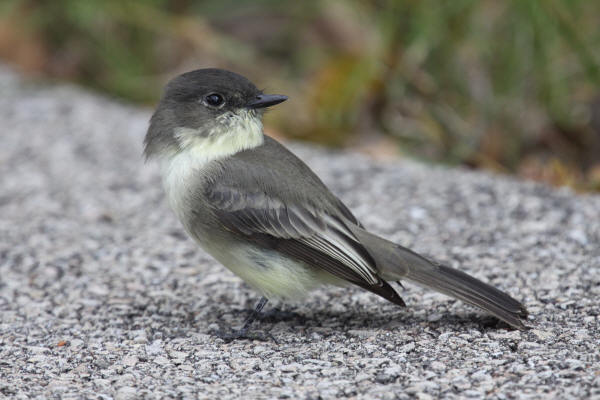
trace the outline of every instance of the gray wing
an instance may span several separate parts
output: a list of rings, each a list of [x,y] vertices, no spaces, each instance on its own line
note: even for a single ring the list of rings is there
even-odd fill
[[[348,227],[347,224],[357,224],[356,221],[349,220],[343,215],[350,212],[345,208],[337,213],[328,212],[306,202],[285,202],[260,190],[242,189],[243,185],[233,185],[230,180],[228,184],[216,183],[207,187],[205,193],[207,199],[219,221],[225,228],[250,240],[263,247],[274,249],[315,267],[319,267],[338,277],[353,283],[377,294],[397,304],[404,305],[404,303],[391,286],[380,278],[373,258]]]

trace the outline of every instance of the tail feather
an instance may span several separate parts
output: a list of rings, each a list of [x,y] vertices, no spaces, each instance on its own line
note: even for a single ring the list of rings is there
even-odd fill
[[[380,271],[382,278],[386,280],[409,280],[426,287],[430,288],[478,307],[488,312],[512,326],[521,329],[527,329],[522,320],[527,319],[527,310],[520,302],[503,292],[461,271],[439,264],[403,247],[379,237],[359,228],[355,233],[361,242],[368,250],[375,260]]]
[[[433,267],[426,270],[417,268],[411,269],[405,278],[413,281],[419,284],[429,287],[483,309],[489,312],[512,326],[521,329],[527,329],[522,320],[528,316],[526,308],[519,302],[507,294],[487,284],[480,281],[461,271],[441,265],[432,264]]]

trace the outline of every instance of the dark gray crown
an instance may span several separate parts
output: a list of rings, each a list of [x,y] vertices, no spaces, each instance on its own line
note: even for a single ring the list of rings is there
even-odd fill
[[[167,85],[163,97],[163,101],[172,101],[181,102],[198,101],[204,96],[211,93],[218,93],[226,98],[226,108],[232,108],[244,106],[251,99],[260,93],[254,84],[244,77],[233,72],[214,68],[208,68],[191,71],[180,75],[172,79]]]

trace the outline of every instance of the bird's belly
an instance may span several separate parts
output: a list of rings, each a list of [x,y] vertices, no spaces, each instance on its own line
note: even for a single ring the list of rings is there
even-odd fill
[[[243,244],[224,246],[214,243],[210,243],[204,240],[197,240],[202,247],[217,260],[255,289],[268,298],[295,300],[304,298],[308,292],[324,284],[338,284],[337,279],[331,275],[318,269],[310,267],[303,263],[292,259],[271,250],[261,249],[249,244]]]

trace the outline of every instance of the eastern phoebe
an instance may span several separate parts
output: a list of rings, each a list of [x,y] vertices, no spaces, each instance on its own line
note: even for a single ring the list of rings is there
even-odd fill
[[[310,291],[324,284],[343,285],[354,284],[401,306],[406,304],[388,282],[410,280],[481,308],[514,327],[524,330],[527,311],[522,304],[508,295],[458,270],[441,265],[399,245],[368,232],[351,212],[302,161],[275,140],[264,134],[261,120],[264,109],[287,100],[287,96],[265,94],[243,76],[221,69],[201,69],[182,74],[168,83],[151,121],[145,139],[145,157],[157,159],[160,163],[164,186],[170,205],[191,237],[206,251],[264,296],[242,329],[226,338],[244,337],[253,319],[269,298],[302,299]]]

